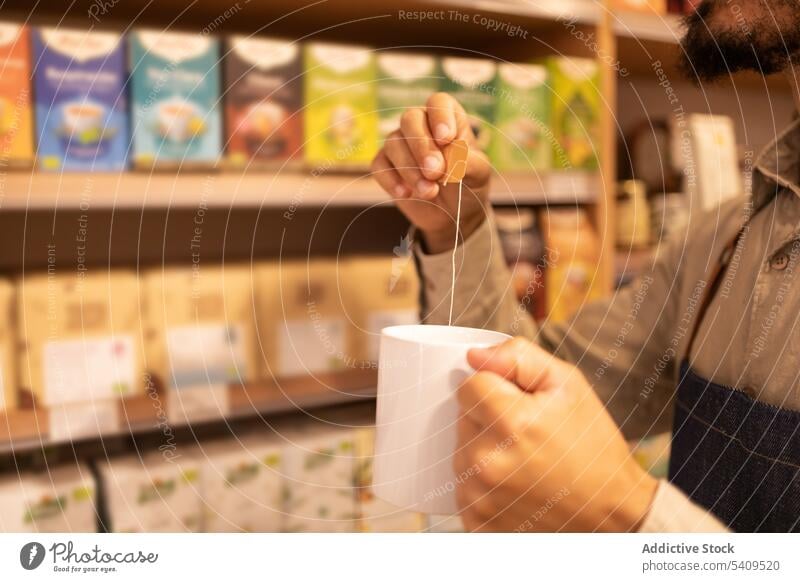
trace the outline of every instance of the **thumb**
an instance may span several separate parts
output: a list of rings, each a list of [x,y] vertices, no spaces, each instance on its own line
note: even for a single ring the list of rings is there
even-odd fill
[[[523,338],[518,337],[489,348],[476,348],[469,351],[467,357],[468,362],[475,370],[492,372],[505,378],[527,392],[554,390],[568,383],[578,372],[576,368]]]

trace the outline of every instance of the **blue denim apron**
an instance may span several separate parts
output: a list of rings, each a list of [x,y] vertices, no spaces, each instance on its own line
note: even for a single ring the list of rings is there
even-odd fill
[[[688,361],[699,325],[727,267],[733,250],[741,236],[741,232],[726,248],[713,274],[690,336],[686,360],[682,363],[676,397],[672,445],[669,466],[669,480],[687,494],[693,501],[706,508],[735,532],[800,532],[800,411],[779,408],[756,400],[741,391],[706,380],[693,372]]]

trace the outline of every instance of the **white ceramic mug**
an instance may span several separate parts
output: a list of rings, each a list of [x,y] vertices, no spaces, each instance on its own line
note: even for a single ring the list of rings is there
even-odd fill
[[[433,325],[401,325],[382,329],[380,343],[375,452],[373,475],[373,491],[379,497],[399,507],[423,513],[456,514],[455,488],[458,481],[451,463],[457,440],[456,425],[458,413],[456,394],[458,387],[473,371],[466,361],[469,348],[493,346],[510,338],[507,334],[487,330]]]

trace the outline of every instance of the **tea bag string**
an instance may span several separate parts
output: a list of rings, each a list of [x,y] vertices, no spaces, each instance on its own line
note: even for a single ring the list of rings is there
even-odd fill
[[[460,233],[460,221],[462,201],[462,190],[463,180],[459,180],[458,185],[458,190],[455,235],[454,246],[451,257],[451,287],[448,325],[453,326],[453,319],[454,303],[456,276],[456,257]]]

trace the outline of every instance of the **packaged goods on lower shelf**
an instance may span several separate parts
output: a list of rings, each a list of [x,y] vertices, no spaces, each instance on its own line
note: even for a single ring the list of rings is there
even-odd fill
[[[283,468],[285,477],[286,505],[285,531],[334,532],[351,532],[357,529],[357,512],[355,494],[356,473],[355,456],[356,431],[351,429],[329,428],[323,425],[285,435],[287,444],[284,449]]]
[[[72,467],[66,467],[35,474],[28,473],[12,474],[0,481],[0,532],[27,532],[54,533],[65,532],[76,533],[97,531],[96,492],[95,484],[89,468],[83,465]]]
[[[109,522],[104,525],[112,532],[180,532],[203,531],[202,472],[204,465],[202,457],[193,446],[185,449],[168,449],[163,453],[155,451],[142,457],[134,456],[123,457],[101,462],[98,469]]]
[[[14,287],[7,281],[0,279],[0,411],[15,409],[17,402],[16,363],[16,345]]]
[[[338,287],[339,264],[334,260],[317,259],[306,261],[283,261],[279,263],[266,263],[256,267],[256,300],[258,331],[266,365],[264,377],[304,375],[342,370],[350,364],[352,357],[348,352],[348,327]]]
[[[348,260],[345,265],[345,274],[342,278],[342,291],[348,313],[348,320],[351,326],[352,352],[359,362],[377,362],[380,336],[382,328],[394,325],[414,324],[419,323],[419,284],[413,260],[410,254],[392,257],[359,257]]]
[[[417,532],[422,530],[424,525],[424,517],[420,514],[399,508],[375,496],[372,489],[374,445],[375,431],[371,428],[364,428],[357,431],[357,495],[359,515],[359,530],[365,532]]]
[[[132,272],[115,270],[90,274],[79,270],[69,275],[45,274],[26,275],[18,281],[18,331],[20,342],[19,366],[21,388],[32,393],[39,403],[48,406],[86,401],[107,400],[140,393],[143,388],[140,347],[140,312],[136,277]]]
[[[564,208],[562,209],[550,209],[543,213],[542,221],[545,238],[545,259],[546,263],[545,280],[545,293],[549,320],[556,322],[566,320],[588,302],[601,296],[601,286],[597,280],[600,274],[599,259],[599,241],[585,211],[581,208]]]
[[[283,480],[281,471],[282,445],[278,440],[259,435],[239,439],[229,439],[202,445],[202,452],[206,457],[207,465],[203,471],[203,493],[205,513],[205,530],[211,532],[281,532],[283,519]]]
[[[144,282],[148,328],[146,351],[147,369],[157,374],[168,390],[167,410],[174,421],[187,420],[197,421],[224,416],[227,412],[227,385],[252,380],[258,376],[259,360],[257,356],[255,324],[253,313],[253,287],[250,267],[242,266],[155,269],[145,273]]]

